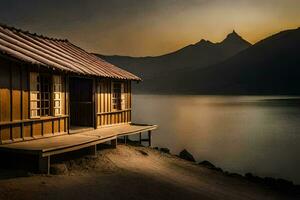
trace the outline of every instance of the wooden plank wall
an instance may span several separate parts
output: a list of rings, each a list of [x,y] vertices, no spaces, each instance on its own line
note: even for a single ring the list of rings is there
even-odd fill
[[[66,108],[67,108],[66,101],[67,96],[65,84],[65,76],[63,76],[62,110],[63,115],[58,117],[47,117],[39,119],[30,119],[29,100],[29,66],[25,66],[24,64],[17,63],[1,58],[0,61],[0,143],[8,143],[38,138],[46,136],[51,136],[67,132],[68,118]]]
[[[131,82],[129,81],[123,81],[124,85],[125,101],[125,109],[118,111],[113,111],[112,108],[112,93],[111,88],[112,80],[106,79],[101,79],[96,82],[96,109],[97,115],[96,113],[97,118],[96,123],[97,121],[97,127],[101,127],[116,124],[128,123],[131,122]]]

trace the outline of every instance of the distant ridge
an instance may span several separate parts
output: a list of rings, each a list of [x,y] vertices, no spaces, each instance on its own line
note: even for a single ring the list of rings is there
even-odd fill
[[[201,69],[192,70],[185,73],[184,76],[178,77],[174,80],[168,80],[174,83],[173,88],[168,88],[165,92],[173,90],[173,92],[178,93],[214,94],[247,94],[282,95],[300,95],[300,58],[299,54],[300,48],[300,28],[283,31],[262,40],[251,47],[237,54],[223,62],[217,64],[200,70]],[[180,82],[185,81],[184,86],[180,86]]]
[[[172,53],[156,57],[140,58],[104,57],[120,67],[125,66],[127,70],[132,71],[145,78],[145,81],[136,88],[136,91],[141,93],[186,94],[231,94],[254,95],[300,95],[300,58],[299,54],[300,50],[300,26],[299,28],[282,31],[264,39],[252,45],[241,37],[234,31],[228,35],[224,40],[218,43],[213,43],[207,40],[201,40],[195,44],[189,45]]]
[[[156,57],[139,58],[117,57],[102,56],[120,67],[125,66],[127,70],[132,71],[143,77],[145,81],[136,88],[136,92],[142,93],[185,94],[231,94],[254,95],[300,95],[300,27],[296,29],[285,30],[264,39],[253,45],[246,41],[234,31],[228,35],[222,42],[217,43],[213,43],[207,40],[201,40],[197,43],[185,47],[172,53]]]
[[[218,43],[213,43],[207,40],[202,39],[198,43],[189,45],[178,50],[164,55],[153,57],[142,57],[116,56],[108,56],[96,54],[97,56],[131,72],[139,76],[144,80],[135,90],[137,92],[141,92],[156,91],[165,86],[159,85],[161,80],[164,76],[174,77],[181,76],[182,72],[192,70],[201,69],[225,60],[241,51],[246,49],[252,45],[245,40],[234,31],[228,35],[224,40]]]

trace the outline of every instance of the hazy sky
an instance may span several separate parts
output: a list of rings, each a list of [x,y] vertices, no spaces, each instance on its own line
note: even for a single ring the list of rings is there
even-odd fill
[[[157,55],[169,52],[198,41],[203,38],[216,42],[220,41],[230,32],[234,29],[247,40],[253,43],[265,37],[285,29],[296,28],[300,26],[300,0],[105,0],[0,0],[0,22],[34,32],[40,33],[54,37],[65,38],[89,51],[105,54],[117,54],[138,56],[145,55]]]

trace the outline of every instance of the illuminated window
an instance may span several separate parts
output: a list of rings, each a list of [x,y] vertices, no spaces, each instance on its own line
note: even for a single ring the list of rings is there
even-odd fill
[[[115,112],[117,110],[121,110],[125,109],[125,103],[124,88],[124,84],[120,82],[113,82],[112,85],[112,108]]]
[[[40,84],[40,78],[38,73],[30,73],[30,114],[31,118],[36,118],[40,117],[41,113],[41,108],[40,110],[41,105]]]
[[[50,116],[51,114],[51,107],[53,107],[53,115],[56,116],[61,115],[61,87],[62,89],[61,76],[56,75],[52,76],[47,74],[43,74],[32,72],[34,73],[30,73],[30,117],[33,118],[38,118],[42,116]],[[53,93],[53,97],[51,97],[51,87],[52,85]],[[53,99],[53,103],[51,105],[51,98]]]
[[[53,77],[53,110],[54,116],[58,116],[61,115],[61,111],[62,105],[61,107],[61,102],[62,96],[61,98],[62,85],[61,76],[55,75]]]

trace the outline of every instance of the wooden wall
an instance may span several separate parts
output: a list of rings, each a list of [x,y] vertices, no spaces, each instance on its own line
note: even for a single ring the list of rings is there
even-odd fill
[[[112,80],[108,79],[102,79],[96,82],[96,121],[97,127],[101,127],[116,124],[128,123],[131,122],[131,82],[129,81],[123,81],[124,85],[125,105],[125,109],[117,111],[113,111],[112,108],[112,93],[111,88]]]
[[[0,144],[36,139],[36,138],[49,137],[69,132],[69,91],[68,87],[69,83],[69,76],[65,74],[62,74],[62,116],[53,117],[55,116],[42,117],[38,119],[30,119],[30,108],[29,73],[32,71],[36,71],[53,74],[57,73],[50,70],[43,69],[39,69],[14,61],[3,59],[0,56]],[[122,81],[124,86],[125,106],[122,110],[113,111],[112,106],[112,82],[115,80],[107,79],[94,79],[95,93],[94,92],[95,100],[94,113],[90,113],[95,119],[95,128],[111,125],[131,122],[131,81]]]
[[[67,106],[66,99],[68,99],[65,84],[66,76],[63,76],[62,110],[63,115],[58,117],[43,117],[39,119],[30,119],[29,112],[29,73],[30,67],[23,64],[0,58],[0,143],[7,143],[28,140],[36,138],[55,135],[67,132],[68,126]]]

